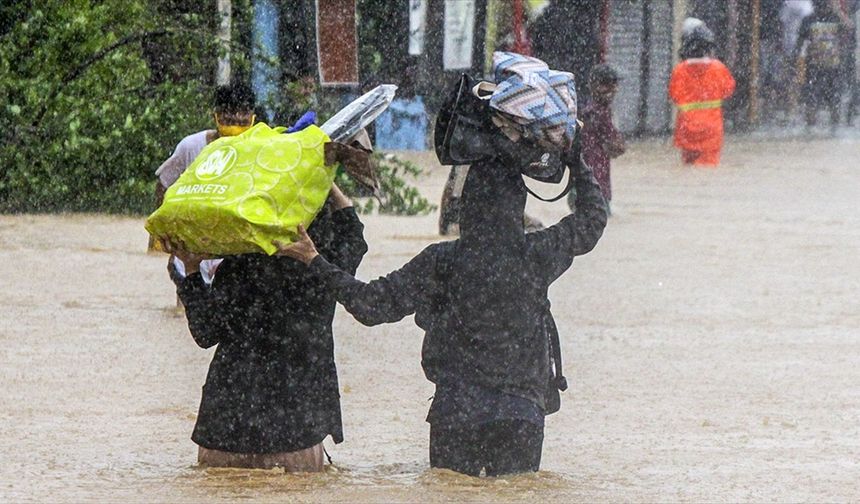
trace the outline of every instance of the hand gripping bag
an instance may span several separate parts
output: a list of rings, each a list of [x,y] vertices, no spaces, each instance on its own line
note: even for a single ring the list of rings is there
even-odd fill
[[[166,192],[162,206],[147,219],[145,227],[154,236],[182,240],[190,252],[224,255],[263,252],[270,255],[277,251],[272,240],[295,242],[298,224],[309,226],[326,200],[335,176],[335,166],[324,166],[324,145],[330,139],[322,130],[312,125],[296,133],[284,134],[282,128],[271,128],[263,123],[259,123],[239,136],[221,137],[205,147],[184,173]]]

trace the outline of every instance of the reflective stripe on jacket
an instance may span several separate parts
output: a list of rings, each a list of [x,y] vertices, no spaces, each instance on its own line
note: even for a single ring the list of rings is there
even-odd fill
[[[722,105],[722,100],[710,100],[712,101],[695,102],[679,104],[677,106],[680,111],[685,112],[693,110],[702,110],[720,108]]]

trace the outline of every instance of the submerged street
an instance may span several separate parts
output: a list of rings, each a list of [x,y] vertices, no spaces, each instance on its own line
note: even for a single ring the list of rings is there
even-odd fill
[[[614,214],[595,252],[578,259],[550,292],[562,339],[569,390],[562,395],[562,411],[547,418],[541,473],[483,481],[429,468],[425,417],[433,389],[420,370],[421,331],[410,321],[376,328],[364,328],[339,308],[334,327],[346,442],[325,445],[334,462],[323,475],[286,475],[282,472],[196,468],[197,446],[189,439],[212,351],[196,347],[183,317],[175,313],[175,292],[165,270],[166,255],[147,255],[143,219],[82,215],[0,216],[0,321],[0,381],[6,390],[0,397],[0,500],[226,502],[248,497],[256,502],[477,501],[828,501],[855,499],[860,491],[860,258],[860,173],[856,161],[860,139],[836,138],[762,140],[730,136],[719,169],[682,168],[676,151],[663,139],[634,143],[627,154],[613,162]],[[370,249],[357,275],[365,281],[398,267],[437,237],[435,213],[425,217],[362,216]],[[428,153],[412,157],[426,169],[416,184],[437,202],[448,172]],[[528,212],[550,225],[566,213],[565,203],[543,204],[530,199]]]

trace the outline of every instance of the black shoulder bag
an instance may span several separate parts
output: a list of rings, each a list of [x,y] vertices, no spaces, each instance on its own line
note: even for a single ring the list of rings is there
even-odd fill
[[[466,74],[462,74],[440,108],[434,127],[434,148],[439,162],[444,165],[467,165],[490,158],[502,156],[512,159],[535,160],[523,164],[519,169],[522,174],[541,182],[557,184],[562,182],[566,168],[569,173],[568,181],[562,191],[554,197],[545,198],[527,187],[528,192],[537,199],[546,202],[555,202],[566,196],[571,190],[575,182],[569,163],[581,162],[580,135],[581,125],[577,122],[573,146],[568,153],[547,153],[541,148],[526,141],[515,142],[509,139],[493,122],[488,98],[491,92],[481,86],[482,82]]]

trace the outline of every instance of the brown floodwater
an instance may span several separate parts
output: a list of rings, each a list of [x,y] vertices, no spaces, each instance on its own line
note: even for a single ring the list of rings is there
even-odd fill
[[[719,170],[682,169],[671,146],[658,141],[636,144],[614,166],[615,214],[595,252],[579,259],[551,291],[571,387],[563,396],[562,411],[548,418],[541,473],[506,478],[475,479],[428,468],[426,413],[433,390],[419,368],[421,333],[410,320],[378,328],[364,328],[339,309],[334,326],[347,441],[326,445],[335,462],[324,474],[294,475],[277,471],[196,468],[196,447],[189,439],[211,352],[195,347],[183,318],[173,311],[174,295],[163,256],[147,255],[142,219],[88,215],[0,217],[0,501],[252,502],[641,501],[855,501],[860,493],[860,173],[857,162],[860,140],[757,141],[732,137]],[[413,218],[365,217],[370,251],[358,274],[365,280],[398,267],[434,239],[435,216]],[[437,168],[417,182],[432,198],[440,195],[446,172]],[[564,204],[530,204],[530,212],[549,223],[565,214]],[[416,160],[430,167],[429,155]]]

